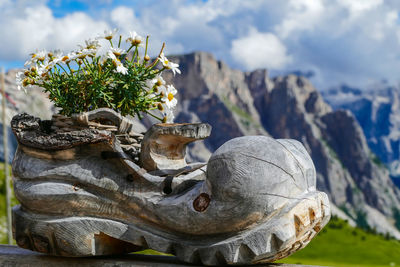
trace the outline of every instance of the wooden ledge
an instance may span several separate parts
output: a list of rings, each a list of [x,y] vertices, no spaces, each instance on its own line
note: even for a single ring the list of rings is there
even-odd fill
[[[115,256],[88,257],[80,258],[68,258],[51,256],[23,249],[16,246],[4,245],[0,245],[0,266],[14,267],[15,266],[49,266],[53,267],[66,266],[70,267],[93,266],[100,267],[123,266],[158,266],[162,267],[171,266],[197,266],[195,265],[190,265],[180,262],[176,257],[149,255],[130,254]],[[304,267],[307,265],[277,264],[254,265],[256,266],[269,266],[292,267]]]

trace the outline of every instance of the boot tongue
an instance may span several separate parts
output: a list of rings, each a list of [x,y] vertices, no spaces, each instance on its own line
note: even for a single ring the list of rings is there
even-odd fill
[[[184,168],[188,166],[185,159],[186,153],[186,147],[189,143],[207,138],[211,132],[211,125],[204,123],[186,123],[184,124],[155,124],[147,131],[143,138],[140,159],[142,167],[149,171],[168,169],[176,170]]]

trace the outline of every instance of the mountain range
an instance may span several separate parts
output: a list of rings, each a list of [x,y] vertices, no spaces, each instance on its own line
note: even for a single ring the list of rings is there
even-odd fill
[[[378,160],[385,164],[388,168],[395,181],[400,185],[400,152],[400,88],[382,84],[375,86],[371,89],[362,90],[343,85],[343,86],[329,90],[323,92],[323,96],[327,102],[336,110],[341,109],[346,109],[352,111],[363,130],[370,148],[376,156]]]
[[[390,178],[391,174],[385,164],[396,157],[395,151],[387,160],[371,145],[371,137],[353,109],[344,109],[333,103],[333,97],[324,95],[327,100],[316,90],[307,78],[293,74],[270,78],[266,69],[247,72],[232,69],[222,62],[217,60],[210,54],[202,52],[196,52],[187,55],[171,56],[170,60],[179,64],[183,74],[175,76],[169,74],[164,77],[168,82],[172,82],[178,90],[178,105],[176,111],[176,122],[206,122],[212,125],[213,129],[210,137],[202,142],[198,142],[190,146],[188,156],[191,161],[207,161],[212,152],[225,142],[233,138],[245,135],[264,135],[276,138],[292,138],[301,141],[314,161],[317,173],[317,187],[328,194],[333,205],[333,213],[353,224],[387,233],[400,239],[400,191]],[[49,118],[54,110],[44,94],[38,88],[25,95],[16,89],[15,80],[16,70],[8,71],[6,89],[13,104],[9,102],[9,114],[24,111],[43,118]],[[146,128],[154,122],[147,118],[142,122]],[[390,141],[390,134],[385,134]]]

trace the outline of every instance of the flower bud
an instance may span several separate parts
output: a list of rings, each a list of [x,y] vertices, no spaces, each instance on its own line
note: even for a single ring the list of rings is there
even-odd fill
[[[145,55],[144,58],[145,61],[149,61],[150,59],[149,55]]]
[[[164,118],[163,116],[162,122],[165,123],[166,123],[167,119],[167,116],[165,116]]]
[[[22,82],[22,85],[25,87],[29,85],[30,83],[30,79],[29,78],[25,78]]]
[[[164,108],[160,102],[159,104],[158,102],[157,107],[161,112],[162,110],[163,112]]]

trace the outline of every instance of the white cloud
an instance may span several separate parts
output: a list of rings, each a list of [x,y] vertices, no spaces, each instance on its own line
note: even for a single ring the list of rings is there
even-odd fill
[[[341,5],[347,8],[353,15],[357,15],[361,13],[372,9],[377,7],[382,4],[383,4],[383,0],[338,0],[339,5]]]
[[[76,48],[76,43],[109,29],[116,27],[124,34],[133,30],[142,35],[150,35],[150,54],[155,56],[165,40],[167,54],[187,53],[198,50],[210,52],[233,67],[245,70],[264,67],[283,70],[313,70],[318,77],[313,78],[317,87],[325,88],[338,83],[345,82],[355,86],[360,85],[371,79],[398,81],[400,65],[400,29],[399,20],[400,0],[292,0],[288,1],[254,0],[250,1],[230,0],[186,1],[188,0],[154,1],[123,1],[124,6],[118,6],[113,3],[96,11],[96,5],[90,5],[90,14],[75,12],[63,17],[56,17],[46,5],[47,0],[0,0],[0,58],[0,62],[9,62],[26,59],[29,53],[37,48],[60,48],[67,51]],[[101,0],[105,3],[110,0]]]
[[[129,31],[133,31],[134,30],[138,27],[139,23],[135,15],[134,10],[128,7],[124,6],[119,6],[111,11],[110,16],[111,20],[115,26],[116,27],[123,33],[127,34]]]
[[[287,13],[285,17],[281,23],[275,27],[278,34],[284,38],[289,36],[293,32],[295,31],[312,30],[318,22],[324,11],[324,6],[322,0],[291,0],[288,5],[287,9]]]
[[[232,47],[230,51],[232,58],[244,66],[248,69],[264,68],[279,69],[283,68],[291,61],[291,57],[287,55],[286,47],[278,38],[277,36],[271,33],[261,33],[252,28],[247,36],[236,39],[232,41]]]
[[[4,9],[0,11],[0,35],[2,38],[0,53],[1,60],[25,60],[31,52],[37,49],[61,49],[67,52],[77,48],[77,44],[90,37],[94,37],[104,29],[109,27],[106,22],[96,21],[86,14],[79,12],[73,13],[61,18],[54,17],[51,10],[46,6],[39,3],[39,5],[33,5],[22,8],[15,8]]]

